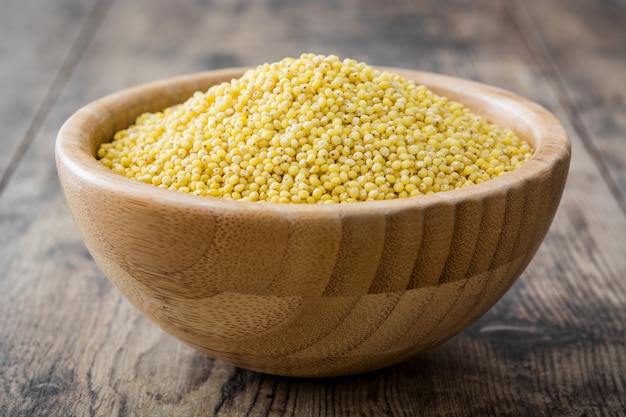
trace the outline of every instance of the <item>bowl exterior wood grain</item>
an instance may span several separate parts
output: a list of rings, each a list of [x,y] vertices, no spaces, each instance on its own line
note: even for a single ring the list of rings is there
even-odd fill
[[[485,313],[514,283],[536,252],[549,227],[558,206],[568,170],[571,149],[563,127],[546,109],[513,94],[499,89],[446,76],[406,70],[393,70],[469,107],[491,121],[513,129],[537,149],[532,159],[515,171],[479,185],[438,194],[397,200],[336,205],[285,205],[240,202],[186,195],[131,181],[102,167],[94,156],[99,145],[130,124],[143,112],[156,111],[185,100],[195,91],[241,76],[243,68],[190,75],[144,85],[105,97],[81,109],[66,122],[59,133],[56,150],[59,177],[70,208],[86,245],[102,270],[131,303],[163,329],[190,346],[213,357],[252,370],[291,376],[332,376],[364,372],[399,363],[449,339]]]

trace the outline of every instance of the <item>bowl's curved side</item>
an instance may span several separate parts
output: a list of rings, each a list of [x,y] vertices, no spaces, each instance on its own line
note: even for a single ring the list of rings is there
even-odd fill
[[[463,103],[494,122],[511,127],[536,147],[536,155],[518,170],[479,185],[435,195],[391,201],[328,206],[300,206],[237,202],[172,193],[126,179],[101,166],[94,158],[97,147],[144,112],[155,111],[183,101],[195,91],[242,74],[240,68],[185,76],[124,91],[87,105],[68,120],[59,133],[56,148],[58,173],[69,205],[87,247],[106,275],[140,311],[178,339],[215,357],[251,369],[278,374],[302,376],[328,376],[367,371],[400,362],[453,336],[489,309],[516,280],[536,252],[552,221],[565,183],[569,161],[569,143],[562,127],[549,112],[537,105],[505,91],[471,82],[434,74],[402,70],[403,75]]]

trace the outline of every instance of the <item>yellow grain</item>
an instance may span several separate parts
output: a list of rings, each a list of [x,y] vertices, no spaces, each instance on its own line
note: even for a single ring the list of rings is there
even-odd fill
[[[120,174],[162,188],[204,196],[279,203],[337,203],[412,197],[455,189],[483,182],[514,170],[532,156],[533,149],[511,131],[497,126],[472,113],[462,105],[432,93],[428,88],[389,72],[377,70],[361,62],[330,56],[303,54],[299,59],[288,58],[247,71],[241,78],[213,86],[205,92],[197,92],[185,102],[159,112],[142,114],[132,126],[115,134],[112,142],[102,144],[97,153],[101,163]]]

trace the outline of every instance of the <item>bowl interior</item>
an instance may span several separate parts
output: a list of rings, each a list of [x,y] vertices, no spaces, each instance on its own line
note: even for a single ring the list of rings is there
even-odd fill
[[[114,133],[131,125],[139,115],[145,112],[155,112],[184,101],[196,91],[204,91],[211,85],[240,77],[247,68],[235,68],[188,75],[150,83],[112,94],[83,108],[63,126],[57,142],[57,154],[67,163],[75,164],[75,169],[80,169],[83,175],[106,186],[107,183],[121,190],[132,188],[134,193],[147,194],[156,193],[163,199],[162,190],[129,181],[101,166],[95,159],[95,154],[101,143],[111,140]],[[529,177],[545,174],[564,157],[569,158],[570,144],[563,127],[553,115],[539,105],[505,90],[470,81],[438,74],[382,67],[427,86],[436,93],[462,103],[474,113],[484,116],[490,121],[513,130],[536,150],[534,156],[523,166],[500,178],[467,188],[438,194],[449,196],[456,195],[461,198],[466,195],[484,192]],[[390,202],[371,202],[338,206],[337,210],[353,209],[357,210],[369,204],[402,205],[402,201],[394,200]],[[282,205],[281,209],[306,210],[308,205]],[[222,199],[208,198],[204,202],[230,204]],[[419,196],[424,203],[433,196]]]

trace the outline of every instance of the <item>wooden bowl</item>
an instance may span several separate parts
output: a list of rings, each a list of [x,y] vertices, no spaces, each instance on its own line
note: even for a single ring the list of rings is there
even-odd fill
[[[487,311],[508,290],[534,256],[554,217],[566,179],[571,147],[561,124],[544,108],[509,92],[477,83],[441,75],[397,69],[392,70],[464,105],[491,121],[513,129],[536,149],[535,155],[516,171],[472,187],[413,198],[334,205],[284,205],[235,201],[176,193],[130,180],[105,168],[95,158],[96,149],[117,131],[131,125],[140,113],[156,111],[185,100],[195,91],[241,76],[244,69],[229,69],[182,76],[121,91],[87,105],[72,116],[60,130],[56,144],[57,167],[64,193],[85,243],[101,269],[132,304],[164,330],[200,352],[244,368],[274,374],[294,376],[338,376],[369,371],[402,362],[451,338]]]

